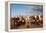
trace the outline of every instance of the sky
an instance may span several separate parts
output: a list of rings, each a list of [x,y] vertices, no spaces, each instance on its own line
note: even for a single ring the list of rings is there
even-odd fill
[[[43,13],[43,6],[42,5],[38,5],[26,4],[10,4],[10,5],[11,17],[14,16],[30,16],[35,15],[39,15]]]

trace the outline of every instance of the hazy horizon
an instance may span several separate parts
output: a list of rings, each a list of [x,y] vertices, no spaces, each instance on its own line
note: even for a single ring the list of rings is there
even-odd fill
[[[10,5],[11,17],[14,16],[27,16],[38,15],[43,14],[43,6],[41,5],[34,5],[28,4],[30,5],[26,4],[12,4]]]

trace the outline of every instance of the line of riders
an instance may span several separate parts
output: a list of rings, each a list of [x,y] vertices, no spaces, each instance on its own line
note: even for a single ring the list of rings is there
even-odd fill
[[[10,24],[11,22],[10,26],[11,24],[11,29],[17,27],[22,26],[20,25],[24,25],[30,22],[32,24],[38,25],[43,24],[43,15],[39,15],[37,16],[33,16],[27,17],[21,16],[23,17],[11,17],[10,21],[11,19]]]

